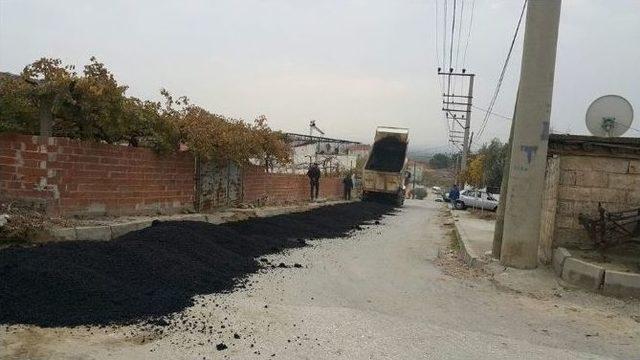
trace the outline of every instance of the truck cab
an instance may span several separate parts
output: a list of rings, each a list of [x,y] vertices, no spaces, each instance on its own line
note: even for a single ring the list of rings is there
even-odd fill
[[[407,161],[406,157],[408,144],[408,139],[409,129],[403,128],[381,126],[376,129],[374,141],[367,160],[364,166],[362,179],[363,200],[385,200],[390,201],[399,206],[404,202],[406,186],[410,175],[405,169]]]

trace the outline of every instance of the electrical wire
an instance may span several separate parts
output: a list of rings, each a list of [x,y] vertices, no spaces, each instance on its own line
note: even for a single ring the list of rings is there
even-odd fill
[[[445,71],[446,63],[446,53],[447,33],[447,12],[448,5],[447,7],[448,0],[444,0],[444,8],[443,29],[443,58],[442,56],[443,62],[443,66],[442,70]]]
[[[435,50],[436,60],[437,66],[442,69],[443,65],[441,65],[439,57],[439,39],[438,35],[439,19],[439,13],[438,0],[436,0],[435,3]],[[441,75],[438,74],[438,81],[440,85],[440,92],[444,94],[444,80]],[[444,127],[443,127],[445,134],[445,138],[447,137],[449,132],[447,119],[445,118],[443,123]],[[444,57],[443,60],[444,62]]]
[[[458,29],[457,44],[456,55],[455,66],[456,70],[458,68],[459,60],[461,33],[464,17],[464,0],[461,0],[460,20],[459,22]]]
[[[452,68],[453,50],[453,46],[454,42],[456,13],[457,0],[454,0],[453,5],[453,12],[452,19],[451,34],[449,52],[449,66],[447,70],[449,74],[447,77],[447,95],[451,93],[451,73],[450,69]],[[446,100],[449,101],[448,95]]]
[[[489,116],[492,112],[500,90],[501,86],[514,46],[516,40],[518,35],[521,24],[525,11],[527,4],[527,0],[524,0],[522,8],[514,34],[505,60],[498,80],[491,100],[487,109],[484,117],[479,131],[477,135],[477,139],[480,139],[487,125]]]
[[[490,114],[495,116],[501,118],[508,120],[512,120],[512,118],[505,115],[500,114],[493,112],[489,112],[489,110],[484,108],[479,107],[474,105],[471,105],[471,107],[484,112],[486,113],[490,113]]]
[[[462,64],[462,68],[465,68],[466,62],[467,51],[469,46],[469,41],[470,43],[472,29],[474,13],[475,5],[475,0],[473,0],[472,3],[470,19],[467,38],[466,37],[466,42],[464,50]]]
[[[450,47],[449,52],[449,68],[453,67],[452,66],[453,52],[453,48],[455,31],[456,13],[457,0],[454,0],[453,4],[453,13],[451,31]]]
[[[462,35],[462,29],[464,22],[464,7],[465,3],[464,0],[460,0],[460,11],[458,19],[459,19],[458,24],[458,32],[456,40],[456,49],[455,64],[454,69],[459,70],[459,61],[460,47],[462,40],[461,33]],[[464,88],[464,82],[465,84],[464,78],[456,79],[459,77],[454,77],[453,81],[454,83],[453,88],[456,93],[458,86],[459,82],[459,91],[462,92]]]
[[[438,0],[436,0],[435,3],[435,48],[436,62],[438,67],[443,68],[444,64],[441,65],[440,61],[438,40],[439,38],[438,33],[439,21]],[[444,92],[444,81],[442,78],[442,76],[438,75],[438,80],[440,84],[440,90],[443,94]]]

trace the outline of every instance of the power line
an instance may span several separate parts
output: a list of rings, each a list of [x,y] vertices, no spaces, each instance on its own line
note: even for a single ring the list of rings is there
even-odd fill
[[[436,0],[435,3],[435,48],[436,62],[438,67],[442,66],[443,68],[444,64],[442,65],[441,66],[440,61],[438,45],[439,42],[438,39],[439,38],[438,33],[439,21],[438,0]],[[444,93],[444,80],[439,76],[438,76],[440,84],[440,91]]]
[[[455,30],[456,10],[457,0],[454,0],[453,5],[452,23],[451,30],[451,34],[449,52],[449,67],[450,71],[452,69],[453,49]],[[447,85],[447,93],[450,93],[451,89],[451,76],[448,76]]]
[[[448,0],[444,0],[444,8],[443,29],[443,58],[442,56],[443,62],[443,70],[446,66],[446,53],[447,33],[447,12],[448,5],[447,7]]]
[[[467,38],[465,47],[463,55],[462,66],[464,68],[466,64],[466,60],[467,52],[468,49],[471,36],[473,21],[474,12],[475,6],[475,0],[472,0],[472,5],[470,19]]]
[[[461,31],[463,23],[464,17],[464,0],[461,0],[461,4],[460,19],[458,27],[457,45],[456,54],[456,59],[455,64],[456,68],[458,68],[458,64],[460,48],[461,38]]]
[[[488,122],[489,115],[491,114],[496,101],[499,94],[500,89],[513,49],[519,31],[528,0],[524,0],[520,16],[510,45],[508,53],[503,65],[494,93],[487,109],[479,132],[477,136],[478,140],[480,139],[483,133]]]
[[[501,118],[508,120],[512,120],[512,118],[505,115],[500,114],[493,112],[489,112],[489,110],[473,105],[472,104],[472,108],[482,111],[486,113],[490,113],[490,114],[495,116]]]
[[[449,55],[449,68],[453,67],[452,66],[453,48],[455,31],[456,11],[457,0],[454,0],[453,13],[452,19],[451,34],[450,44]]]

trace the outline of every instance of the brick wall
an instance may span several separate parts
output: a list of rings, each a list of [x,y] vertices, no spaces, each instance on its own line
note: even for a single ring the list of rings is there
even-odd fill
[[[80,214],[85,216],[111,214],[116,215],[150,213],[169,213],[192,208],[194,196],[194,161],[189,153],[159,157],[150,149],[85,142],[63,138],[49,138],[43,141],[37,136],[0,134],[0,198],[19,199],[41,203],[48,213],[54,215],[69,215]]]
[[[310,196],[310,188],[309,179],[304,175],[272,173],[268,173],[260,168],[248,168],[243,171],[243,202],[248,203],[257,202],[265,204],[281,203],[286,202],[296,202],[308,200]],[[340,178],[332,177],[321,177],[320,182],[320,197],[331,199],[340,199],[343,193],[342,182]]]
[[[581,155],[559,155],[560,174],[558,191],[557,210],[555,221],[554,246],[581,247],[587,247],[591,245],[588,235],[578,220],[578,214],[583,213],[595,218],[598,214],[598,201],[607,210],[616,211],[640,207],[640,160],[629,158],[599,155],[595,156]]]

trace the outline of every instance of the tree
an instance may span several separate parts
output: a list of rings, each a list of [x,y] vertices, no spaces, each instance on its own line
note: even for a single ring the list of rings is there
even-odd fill
[[[0,132],[38,133],[39,129],[38,114],[38,105],[28,95],[32,85],[25,82],[20,76],[4,73],[0,73]]]
[[[483,165],[484,186],[494,189],[499,189],[502,181],[503,169],[507,156],[508,147],[507,144],[503,144],[499,139],[493,138],[490,143],[486,143],[479,149],[478,154],[483,156],[484,167]]]
[[[183,143],[198,157],[219,162],[257,163],[271,169],[276,163],[284,164],[290,161],[291,151],[282,134],[268,128],[266,116],[260,116],[251,123],[211,113],[205,109],[190,103],[189,99],[183,96],[175,98],[164,88],[160,92],[164,99],[163,103],[150,101],[126,96],[127,86],[119,84],[112,73],[93,56],[80,75],[75,72],[73,66],[65,65],[58,59],[42,58],[25,67],[20,76],[0,73],[0,130],[32,134],[43,134],[109,143],[151,147],[159,153],[176,152]]]
[[[41,58],[23,69],[21,76],[23,80],[31,86],[27,91],[26,96],[37,106],[39,114],[39,133],[43,136],[51,136],[54,123],[54,114],[58,111],[62,110],[71,100],[70,90],[75,86],[76,74],[72,65],[62,65],[61,59]]]
[[[437,169],[441,169],[450,167],[453,163],[453,157],[451,154],[439,153],[435,153],[429,160],[429,164],[431,168]]]
[[[463,181],[475,187],[483,187],[484,183],[484,176],[485,156],[481,154],[476,155],[472,156],[467,167],[465,171],[462,175]]]

